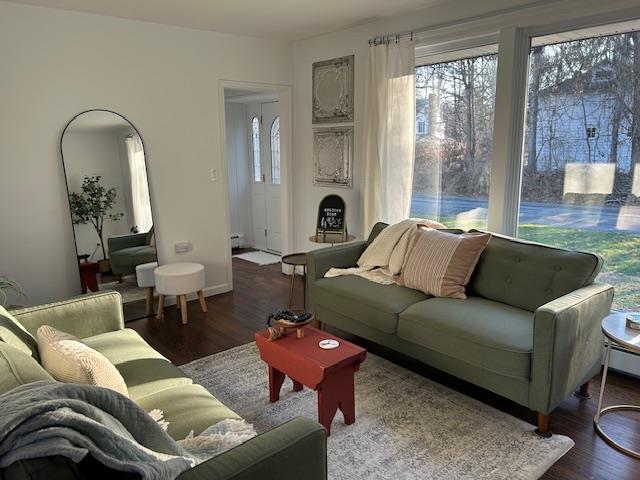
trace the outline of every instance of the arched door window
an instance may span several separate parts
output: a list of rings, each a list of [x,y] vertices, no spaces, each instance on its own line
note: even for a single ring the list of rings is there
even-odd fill
[[[278,186],[281,182],[280,153],[280,139],[279,116],[277,116],[271,125],[270,134],[271,160],[271,183]]]
[[[251,122],[251,136],[252,140],[253,162],[253,176],[254,182],[261,183],[262,181],[262,170],[260,154],[260,128],[258,116],[254,116]]]

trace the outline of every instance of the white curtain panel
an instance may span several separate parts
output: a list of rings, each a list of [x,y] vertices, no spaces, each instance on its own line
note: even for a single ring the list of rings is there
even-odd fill
[[[370,47],[369,51],[366,93],[364,147],[365,153],[364,214],[364,229],[365,235],[377,221],[395,223],[409,217],[412,188],[415,144],[415,46],[413,41],[400,41]]]
[[[133,135],[125,138],[131,183],[131,194],[134,225],[138,227],[139,232],[143,233],[149,231],[153,225],[148,184],[143,146],[139,136]]]

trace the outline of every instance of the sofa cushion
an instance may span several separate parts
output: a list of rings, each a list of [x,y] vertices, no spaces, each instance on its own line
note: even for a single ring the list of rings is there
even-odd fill
[[[137,246],[115,251],[111,253],[112,261],[116,261],[119,265],[134,266],[144,263],[157,261],[156,247],[148,245],[144,245],[142,246]]]
[[[316,303],[356,320],[360,321],[368,326],[386,333],[395,334],[397,327],[399,313],[404,311],[409,306],[428,298],[429,296],[419,291],[410,289],[397,285],[381,285],[357,276],[350,275],[338,277],[318,279],[315,283],[314,299]]]
[[[478,296],[534,312],[538,307],[575,290],[592,283],[602,267],[602,258],[594,254],[560,249],[501,236],[494,234],[480,258],[466,291],[471,295]]]
[[[477,297],[469,297],[465,300],[434,298],[412,305],[400,315],[398,326],[398,336],[403,339],[487,370],[504,375],[520,378],[529,378],[533,345],[533,316],[531,312]]]
[[[106,357],[84,343],[76,337],[43,324],[37,331],[37,336],[42,365],[56,380],[66,383],[87,384],[111,389],[123,395],[128,396],[127,388],[122,376]]]
[[[192,429],[196,436],[207,428],[225,419],[241,419],[238,415],[211,395],[205,388],[200,385],[193,384],[167,389],[144,397],[137,401],[138,405],[147,412],[156,409],[162,410],[165,420],[169,422],[167,431],[174,439],[179,440],[185,438]]]
[[[4,342],[31,356],[37,361],[39,361],[39,357],[37,340],[3,307],[0,304],[0,341]]]
[[[128,389],[129,397],[136,401],[141,398],[172,387],[191,384],[192,380],[184,375],[178,368],[173,365],[164,357],[147,344],[133,329],[123,329],[117,331],[109,332],[83,339],[84,343],[101,353],[113,363],[124,379]]]
[[[5,393],[23,384],[44,380],[55,381],[37,361],[28,354],[4,342],[0,342],[0,395]]]

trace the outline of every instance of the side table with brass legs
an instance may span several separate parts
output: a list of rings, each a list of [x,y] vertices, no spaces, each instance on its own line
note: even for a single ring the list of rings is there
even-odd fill
[[[614,344],[636,353],[640,353],[640,330],[631,329],[626,326],[627,313],[614,313],[606,317],[602,323],[602,329],[607,341],[604,365],[599,395],[597,410],[594,420],[594,426],[599,435],[612,447],[629,455],[640,459],[640,452],[624,447],[609,435],[604,432],[600,424],[601,417],[612,412],[627,411],[640,411],[640,406],[634,405],[613,405],[603,408],[602,406],[610,358],[612,347]]]

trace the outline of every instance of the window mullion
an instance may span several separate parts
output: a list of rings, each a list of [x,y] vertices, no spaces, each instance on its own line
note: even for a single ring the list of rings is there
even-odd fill
[[[501,29],[498,59],[496,97],[493,136],[493,154],[491,162],[491,172],[489,197],[488,230],[495,232],[515,236],[517,232],[522,164],[522,152],[524,140],[524,132],[527,91],[528,63],[530,46],[530,38],[522,28],[512,28]]]

